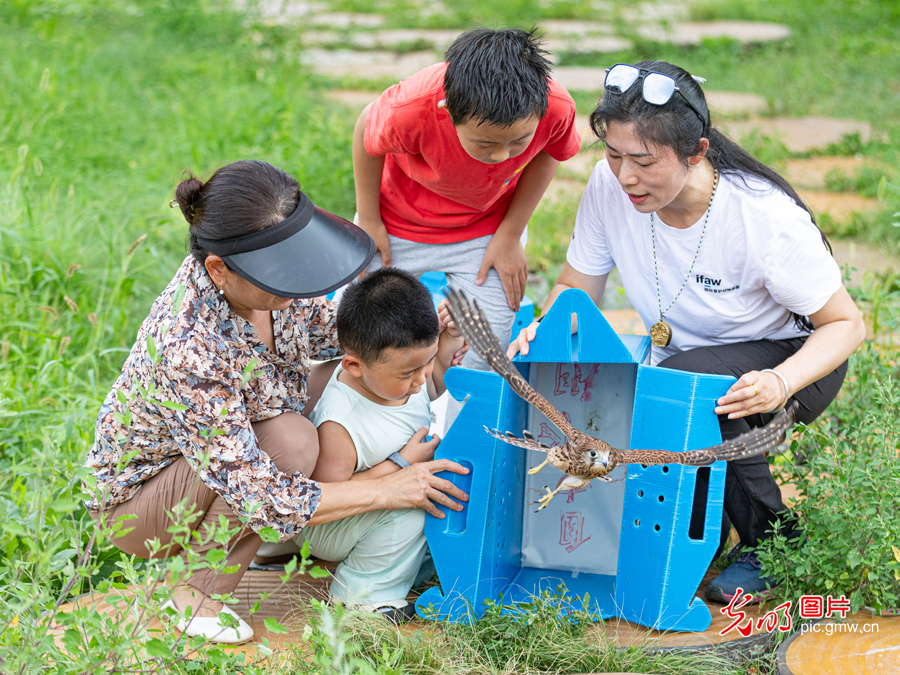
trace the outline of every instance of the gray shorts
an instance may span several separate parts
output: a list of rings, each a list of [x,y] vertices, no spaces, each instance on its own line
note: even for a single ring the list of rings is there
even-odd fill
[[[409,241],[389,235],[393,266],[409,272],[417,277],[427,272],[442,272],[446,274],[448,283],[465,292],[470,297],[476,297],[501,345],[508,345],[515,314],[509,307],[499,275],[495,269],[489,270],[486,280],[481,286],[476,286],[475,281],[483,260],[484,254],[492,235],[456,243],[444,244],[427,244]],[[477,370],[490,370],[486,364],[477,353],[471,350],[465,356],[463,366]],[[370,272],[382,267],[380,252],[376,254],[366,271]]]

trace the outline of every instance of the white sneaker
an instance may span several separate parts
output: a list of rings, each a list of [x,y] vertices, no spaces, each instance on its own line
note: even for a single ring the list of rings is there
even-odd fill
[[[181,632],[191,637],[201,636],[212,642],[227,644],[239,644],[249,641],[254,635],[253,628],[242,619],[228,607],[224,605],[219,614],[227,614],[237,620],[237,626],[233,628],[224,625],[218,617],[200,617],[194,616],[188,619],[182,617],[178,619],[176,626]],[[168,617],[164,610],[170,608],[179,612],[171,600],[162,605],[163,616]]]
[[[405,623],[416,617],[415,605],[403,599],[398,600],[384,601],[373,604],[358,604],[353,608],[359,611],[373,613],[382,614],[390,623],[399,624]]]

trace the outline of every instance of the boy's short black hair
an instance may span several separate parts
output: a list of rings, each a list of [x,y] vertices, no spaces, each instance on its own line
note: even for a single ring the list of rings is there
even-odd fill
[[[496,30],[480,28],[465,32],[456,39],[444,55],[448,65],[444,77],[445,104],[454,125],[465,124],[470,118],[485,124],[507,127],[520,120],[535,116],[542,119],[548,108],[550,64],[545,50],[541,48],[542,41],[534,32],[511,28]]]
[[[421,282],[405,271],[389,267],[380,269],[351,284],[342,295],[337,314],[337,328],[339,341],[345,352],[351,352],[368,365],[377,363],[386,348],[422,347],[433,344],[439,336],[439,323],[430,292]]]

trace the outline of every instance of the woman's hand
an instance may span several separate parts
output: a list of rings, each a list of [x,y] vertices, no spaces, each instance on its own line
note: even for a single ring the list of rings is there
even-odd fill
[[[468,495],[447,480],[436,477],[434,473],[448,471],[460,474],[468,474],[468,469],[447,459],[427,462],[414,464],[379,480],[379,490],[382,502],[380,507],[387,510],[411,508],[422,508],[437,518],[444,518],[444,513],[437,508],[436,503],[459,512],[464,506],[450,497],[463,501],[468,501]]]
[[[434,434],[431,440],[426,442],[424,439],[428,433],[428,427],[422,427],[415,433],[399,452],[402,457],[411,464],[432,461],[436,449],[440,443],[441,439],[437,434]]]
[[[524,355],[528,355],[529,346],[529,342],[535,338],[537,328],[540,322],[535,320],[528,326],[522,329],[518,337],[511,342],[507,350],[507,357],[511,359],[517,354],[520,353]]]
[[[750,415],[769,412],[782,407],[786,402],[787,393],[781,380],[774,372],[751,371],[742,376],[737,382],[733,384],[726,394],[717,401],[716,414],[728,414],[728,419],[736,419]]]
[[[577,271],[566,261],[559,277],[542,309],[542,316],[547,314],[559,295],[566,290],[573,288],[584,290],[599,308],[601,304],[605,289],[608,273],[600,276],[590,276]],[[518,352],[527,356],[529,349],[529,342],[533,340],[537,329],[538,321],[535,321],[520,332],[519,336],[511,343],[507,351],[507,355],[511,360]],[[572,332],[577,331],[577,322],[573,317],[572,326]]]

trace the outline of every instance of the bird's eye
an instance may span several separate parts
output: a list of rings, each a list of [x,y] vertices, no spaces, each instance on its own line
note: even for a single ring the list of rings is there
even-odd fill
[[[591,450],[590,453],[590,457],[593,458],[597,457],[597,453],[595,450]]]

